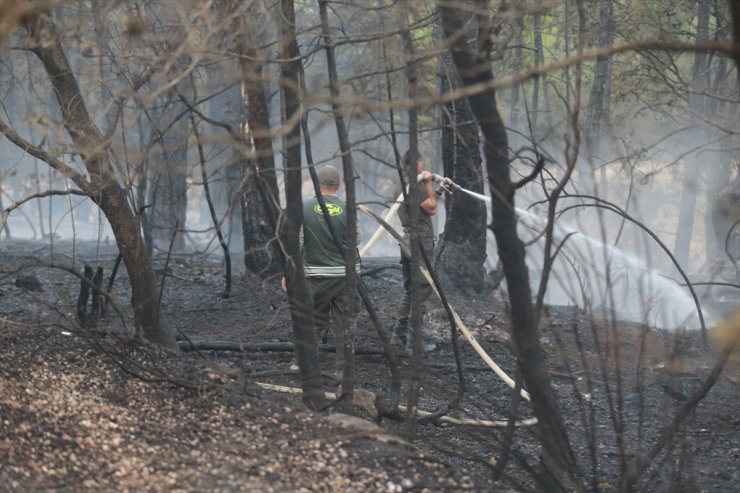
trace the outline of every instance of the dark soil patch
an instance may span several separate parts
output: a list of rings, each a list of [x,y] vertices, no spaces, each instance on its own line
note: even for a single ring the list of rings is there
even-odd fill
[[[258,383],[300,387],[297,373],[289,369],[293,354],[288,351],[191,351],[175,356],[118,337],[125,324],[113,314],[99,324],[92,339],[78,332],[74,312],[80,281],[64,271],[42,266],[51,262],[81,269],[83,262],[112,269],[116,251],[109,245],[55,243],[54,249],[33,242],[3,241],[0,251],[4,275],[0,281],[0,487],[9,491],[63,490],[220,491],[539,491],[529,470],[537,465],[537,427],[519,428],[513,435],[514,450],[501,478],[494,482],[496,461],[501,461],[503,429],[436,423],[418,425],[412,445],[401,437],[404,423],[385,419],[379,428],[369,421],[304,410],[299,397],[265,391]],[[619,490],[620,464],[646,460],[664,428],[708,376],[717,359],[718,348],[704,346],[698,333],[678,335],[628,324],[595,324],[574,308],[549,306],[542,323],[542,342],[547,351],[560,409],[585,476],[594,490]],[[222,298],[223,272],[218,262],[194,256],[173,256],[167,271],[163,308],[169,322],[184,338],[259,343],[292,340],[287,301],[276,280],[266,282],[248,274],[235,279],[230,297]],[[663,450],[654,455],[639,484],[642,491],[732,491],[737,487],[740,450],[739,363],[735,353],[721,377]],[[465,387],[462,402],[449,415],[461,419],[497,420],[509,417],[512,393],[464,340],[458,339]],[[459,387],[449,323],[440,304],[428,305],[424,323],[439,349],[425,355],[420,408],[433,412],[454,399]],[[510,375],[516,375],[515,361],[508,347],[509,324],[504,303],[493,298],[466,298],[449,291],[447,296],[487,352]],[[396,259],[368,259],[364,266],[375,274],[363,277],[383,323],[391,329],[402,290]],[[357,387],[386,395],[391,384],[383,354],[357,356]],[[358,318],[356,344],[359,349],[379,349],[378,338],[364,310]],[[113,293],[118,306],[130,318],[126,272],[119,272]],[[326,391],[334,391],[332,351],[323,351],[320,358],[327,373]],[[403,357],[402,405],[412,369]],[[521,401],[517,419],[532,418],[531,405]],[[22,281],[33,275],[43,290],[35,291]],[[356,406],[354,414],[372,421],[365,409]],[[25,265],[19,285],[13,269]]]

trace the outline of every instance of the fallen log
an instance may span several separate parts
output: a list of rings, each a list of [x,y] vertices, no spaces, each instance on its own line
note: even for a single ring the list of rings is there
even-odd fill
[[[265,342],[250,342],[219,340],[203,340],[193,339],[190,341],[178,340],[178,344],[181,350],[186,352],[195,350],[208,351],[260,352],[294,352],[294,343],[285,341]],[[362,355],[385,355],[383,348],[355,348],[355,354]],[[319,344],[319,350],[325,352],[336,352],[335,345]]]

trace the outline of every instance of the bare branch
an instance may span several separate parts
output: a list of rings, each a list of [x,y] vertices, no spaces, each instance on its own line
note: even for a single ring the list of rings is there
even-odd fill
[[[45,162],[54,169],[75,182],[83,190],[89,189],[90,185],[86,179],[76,171],[47,152],[27,141],[20,136],[8,125],[0,120],[0,132],[10,141],[27,153]]]
[[[29,196],[15,202],[4,209],[0,214],[0,232],[3,230],[7,222],[8,216],[16,209],[25,203],[31,200],[53,196],[62,196],[75,195],[88,197],[88,194],[82,191],[74,190],[49,190]]]

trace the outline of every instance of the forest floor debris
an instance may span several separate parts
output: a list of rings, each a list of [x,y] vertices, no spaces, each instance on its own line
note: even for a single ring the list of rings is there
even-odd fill
[[[6,491],[66,490],[85,491],[534,491],[538,489],[522,464],[537,464],[536,426],[515,432],[516,453],[498,483],[492,479],[501,448],[502,430],[438,423],[419,426],[413,444],[403,438],[403,423],[385,420],[377,426],[363,407],[355,407],[356,417],[306,411],[298,397],[267,392],[255,383],[300,387],[297,372],[289,370],[293,355],[288,351],[192,351],[177,356],[105,336],[93,345],[75,330],[74,316],[79,280],[64,272],[39,266],[0,277],[0,483]],[[648,451],[677,408],[705,379],[716,359],[717,347],[703,347],[697,331],[679,335],[620,322],[615,332],[594,324],[573,307],[549,307],[542,324],[542,341],[551,360],[553,384],[580,464],[598,463],[598,490],[618,489],[619,457],[632,458]],[[218,261],[183,255],[172,258],[162,306],[172,326],[189,338],[254,343],[291,341],[290,319],[286,300],[276,280],[265,282],[249,274],[237,277],[230,298],[220,298],[224,273]],[[740,358],[734,355],[721,377],[681,429],[672,448],[658,456],[643,481],[645,491],[694,490],[724,492],[740,481],[740,390]],[[511,391],[461,339],[460,355],[465,371],[465,394],[453,417],[492,420],[508,418]],[[444,309],[430,302],[424,324],[440,349],[426,356],[421,407],[432,412],[457,393],[456,369]],[[513,377],[517,366],[508,348],[508,319],[503,302],[490,298],[465,299],[448,292],[450,300],[493,359]],[[116,254],[111,246],[57,243],[53,251],[37,242],[5,241],[0,246],[3,270],[32,261],[67,263],[80,270],[84,262],[111,270]],[[366,260],[378,275],[364,278],[384,324],[391,329],[402,288],[395,258]],[[383,395],[391,384],[383,355],[372,352],[357,357],[357,387]],[[356,346],[363,348],[380,347],[366,313],[359,314]],[[125,271],[115,283],[114,298],[127,314],[128,293]],[[330,377],[334,354],[321,352],[328,392],[337,389]],[[112,314],[97,330],[117,332],[123,326]],[[35,276],[42,289],[26,290],[15,279]],[[616,419],[624,427],[624,455],[612,431]],[[520,403],[519,419],[534,417],[528,404]],[[404,376],[410,370],[402,357]]]

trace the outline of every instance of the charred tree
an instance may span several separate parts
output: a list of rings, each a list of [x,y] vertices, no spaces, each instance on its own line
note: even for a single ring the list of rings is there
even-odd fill
[[[82,327],[87,329],[95,327],[99,319],[104,316],[104,308],[105,304],[101,298],[103,274],[103,268],[98,266],[94,274],[91,266],[85,264],[76,309],[78,321]],[[88,300],[91,300],[90,306],[88,308]]]
[[[538,131],[540,119],[540,88],[541,82],[544,86],[544,77],[537,76],[533,78],[532,91],[531,113],[528,122],[530,127],[531,137],[534,141],[538,140]],[[542,35],[542,14],[539,12],[533,12],[534,34],[534,47],[535,67],[540,67],[544,62],[544,49]]]
[[[279,195],[275,169],[275,163],[270,126],[269,107],[267,97],[262,63],[252,45],[243,40],[241,50],[245,55],[241,60],[242,75],[248,101],[246,126],[249,127],[252,139],[247,145],[252,148],[255,157],[242,161],[242,182],[245,188],[241,193],[242,209],[242,226],[245,256],[245,268],[263,277],[269,277],[280,271],[282,267],[273,226],[276,222],[275,210],[279,208]]]
[[[517,16],[512,20],[513,26],[513,45],[512,75],[519,76],[522,70],[523,62],[523,41],[524,23],[521,16]],[[519,127],[520,97],[520,85],[516,84],[511,87],[510,92],[509,112],[510,118],[509,118],[511,127],[514,131],[518,131]],[[513,4],[515,8],[521,8],[521,4],[522,0],[515,0]]]
[[[716,258],[725,256],[724,235],[715,228],[714,218],[717,213],[718,199],[721,192],[732,180],[733,162],[736,158],[735,148],[723,138],[713,166],[706,167],[706,206],[704,212],[706,255],[706,261],[709,262]],[[730,54],[711,54],[708,66],[711,70],[708,93],[714,96],[707,101],[707,114],[710,121],[719,123],[720,128],[729,129],[737,126],[737,101],[740,94],[740,82],[735,76],[734,64]],[[714,40],[731,41],[731,25],[729,4],[725,9],[718,5],[713,11]],[[710,141],[722,136],[723,132],[712,126]]]
[[[552,387],[543,349],[540,345],[523,244],[518,235],[514,199],[515,188],[511,181],[507,134],[495,102],[495,93],[491,90],[474,92],[468,98],[480,126],[484,140],[484,152],[492,195],[492,225],[509,290],[513,346],[539,422],[539,436],[542,447],[542,473],[539,479],[541,488],[547,491],[568,491],[577,473],[577,465]],[[465,14],[460,5],[452,6],[446,2],[438,1],[437,5],[442,21],[442,26],[464,87],[490,87],[493,78],[489,61],[479,53],[471,51],[463,37]]]
[[[313,303],[305,280],[302,255],[299,245],[299,233],[302,223],[303,206],[301,192],[302,182],[301,161],[300,112],[299,71],[296,65],[301,62],[295,31],[295,14],[293,0],[281,0],[281,30],[280,47],[282,62],[280,66],[281,76],[281,87],[285,103],[285,122],[289,126],[284,136],[285,158],[285,185],[286,205],[285,216],[281,221],[279,232],[285,255],[285,274],[296,346],[296,353],[301,376],[304,403],[310,407],[319,408],[323,401],[323,394],[316,333],[313,321]]]
[[[2,234],[3,232],[7,240],[11,238],[11,234],[8,224],[7,226],[7,222],[3,222],[0,229],[2,229]],[[3,211],[4,209],[2,197],[2,193],[0,193],[0,211]],[[2,182],[0,179],[0,189],[2,189]]]
[[[736,67],[738,83],[740,85],[740,2],[734,1],[729,2],[730,13],[732,20],[732,35],[733,45],[735,49],[733,55]]]
[[[486,257],[486,211],[484,203],[462,193],[446,195],[445,207],[446,213],[444,232],[440,235],[437,249],[436,270],[442,282],[448,282],[464,292],[479,293],[484,292],[484,264]],[[439,115],[442,135],[441,150],[444,175],[451,178],[462,187],[479,193],[483,193],[483,183],[478,126],[469,103],[466,99],[450,101],[441,107]],[[440,95],[461,89],[461,83],[450,54],[443,51],[438,61]]]
[[[685,163],[677,228],[673,254],[681,267],[685,269],[689,261],[691,240],[693,235],[697,196],[701,172],[700,160],[696,159]],[[708,54],[700,49],[694,53],[694,60],[692,78],[692,86],[688,96],[691,115],[689,119],[689,127],[702,128],[701,120],[705,112],[708,65]],[[711,0],[698,0],[697,5],[697,27],[696,40],[699,44],[709,41],[709,25]],[[698,134],[703,137],[705,133],[699,130]]]
[[[269,210],[266,206],[257,181],[255,166],[253,160],[245,160],[242,164],[242,180],[244,184],[244,191],[240,194],[242,231],[244,247],[244,264],[247,269],[263,278],[271,277],[280,271],[281,265],[279,253],[274,243],[275,238],[268,219]]]
[[[407,207],[408,221],[410,226],[409,239],[411,256],[409,264],[410,276],[410,287],[409,292],[411,305],[408,322],[412,345],[411,369],[407,405],[412,410],[417,408],[421,391],[422,369],[422,295],[420,287],[423,278],[420,267],[424,264],[421,240],[416,221],[421,210],[415,205],[420,203],[420,190],[414,186],[418,172],[416,164],[421,156],[419,150],[419,121],[418,108],[412,104],[408,111],[409,138],[408,153],[413,157],[405,162],[403,171],[399,170],[403,191],[408,184],[408,192],[404,194],[406,199],[403,207]],[[409,29],[410,5],[409,0],[404,0],[399,3],[401,23],[401,37],[403,45],[404,65],[407,85],[408,99],[414,101],[418,96],[418,75],[415,60],[415,50],[414,41]],[[413,439],[416,432],[417,417],[415,412],[410,412],[404,426],[407,436]]]
[[[345,280],[346,286],[344,295],[347,299],[350,313],[357,313],[357,298],[355,294],[358,284],[358,277],[355,267],[358,255],[356,247],[357,229],[357,216],[354,168],[347,127],[339,100],[341,94],[338,77],[334,42],[330,32],[328,8],[326,0],[319,0],[322,31],[325,46],[333,115],[341,152],[346,195],[347,215],[347,223],[346,238],[342,239],[345,244],[344,252],[345,268]],[[344,364],[342,375],[342,394],[350,397],[344,402],[351,402],[354,384],[354,335],[353,324],[341,339],[344,341],[343,347],[338,347],[336,351],[342,351]],[[336,326],[334,330],[345,330]]]
[[[733,181],[724,188],[717,196],[712,205],[712,221],[717,243],[723,256],[736,264],[740,259],[740,173]]]
[[[588,154],[588,162],[586,181],[590,183],[596,183],[594,175],[597,167],[601,172],[599,182],[603,194],[606,190],[606,167],[597,165],[606,161],[601,154],[601,145],[604,131],[608,129],[609,122],[612,62],[612,56],[608,55],[597,56],[594,66],[594,71],[584,128],[586,147]],[[603,47],[612,47],[614,40],[614,25],[613,16],[614,0],[600,0],[600,17],[598,39],[598,46]]]

